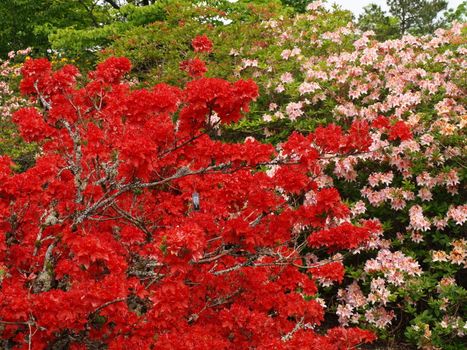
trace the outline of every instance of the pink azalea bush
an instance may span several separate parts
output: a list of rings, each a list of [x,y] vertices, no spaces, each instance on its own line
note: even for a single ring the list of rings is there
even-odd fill
[[[18,160],[18,164],[25,165],[30,161],[31,155],[35,147],[30,145],[27,145],[22,141],[16,128],[11,121],[11,116],[16,110],[29,104],[26,98],[20,95],[17,88],[19,84],[21,65],[32,49],[27,49],[9,52],[5,60],[0,59],[0,155],[4,154],[8,154]]]
[[[307,13],[291,18],[274,19],[263,23],[264,31],[277,38],[277,46],[246,51],[239,48],[234,51],[242,57],[236,70],[240,77],[254,76],[260,83],[262,99],[256,109],[260,117],[257,123],[265,127],[265,138],[273,141],[282,137],[284,128],[300,130],[331,122],[337,124],[335,135],[356,121],[371,129],[371,146],[368,152],[339,159],[324,160],[326,171],[320,175],[323,182],[330,183],[342,190],[352,207],[351,219],[370,219],[380,223],[381,228],[375,231],[373,239],[344,259],[353,265],[347,269],[347,278],[339,288],[339,300],[328,307],[336,312],[340,324],[364,324],[379,331],[382,338],[403,332],[408,339],[419,346],[459,346],[467,326],[463,313],[466,295],[464,270],[467,265],[466,241],[463,237],[467,215],[465,200],[465,128],[467,124],[467,112],[465,106],[465,75],[467,49],[464,44],[466,28],[464,24],[454,23],[450,29],[439,29],[432,36],[416,37],[408,35],[396,40],[377,42],[371,32],[360,33],[352,23],[337,27],[329,12],[314,2]]]

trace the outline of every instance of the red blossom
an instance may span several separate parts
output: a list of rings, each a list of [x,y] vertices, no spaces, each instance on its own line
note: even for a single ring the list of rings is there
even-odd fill
[[[331,251],[352,248],[356,248],[370,237],[370,229],[366,227],[358,227],[349,223],[345,223],[338,226],[313,233],[308,237],[308,243],[313,247],[327,247]]]
[[[404,122],[402,121],[398,121],[392,126],[391,126],[389,134],[389,140],[394,140],[398,139],[402,141],[409,140],[413,138],[412,133],[409,126]]]
[[[18,111],[13,114],[13,120],[19,127],[21,135],[26,141],[31,142],[35,142],[40,141],[52,135],[55,130],[44,121],[42,114],[39,113],[37,109],[32,107],[30,108],[24,108]]]
[[[326,264],[312,268],[311,272],[314,278],[320,278],[332,281],[336,281],[340,283],[344,280],[345,269],[341,262],[331,262]]]
[[[389,128],[390,124],[390,122],[388,118],[384,116],[380,115],[372,122],[372,127],[379,128],[377,129],[382,129]]]
[[[20,89],[23,94],[36,94],[37,90],[35,89],[44,89],[44,79],[50,76],[51,70],[51,64],[45,57],[40,59],[30,59],[25,62],[21,70],[23,78],[20,84]]]
[[[91,77],[97,80],[101,80],[106,83],[116,83],[127,73],[131,70],[131,62],[125,57],[111,57],[102,63],[98,65],[96,70],[90,73],[90,77]]]
[[[204,75],[207,71],[207,69],[204,61],[197,58],[193,58],[195,59],[186,60],[181,62],[180,65],[180,69],[183,71],[187,72],[190,76],[194,78],[198,78]]]
[[[205,52],[209,53],[212,52],[213,45],[210,39],[205,35],[197,35],[192,41],[192,45],[194,49],[195,52]]]

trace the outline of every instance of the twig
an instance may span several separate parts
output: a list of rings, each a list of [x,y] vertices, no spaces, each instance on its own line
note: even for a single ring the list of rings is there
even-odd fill
[[[107,302],[98,307],[93,311],[89,314],[92,315],[96,314],[100,311],[106,307],[113,304],[126,301],[127,300],[126,296],[125,298],[121,297],[123,298],[118,298]]]

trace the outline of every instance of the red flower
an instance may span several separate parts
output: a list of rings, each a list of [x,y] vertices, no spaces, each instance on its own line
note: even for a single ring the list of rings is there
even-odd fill
[[[13,114],[13,120],[19,127],[21,135],[26,141],[31,142],[36,142],[44,139],[52,134],[54,130],[50,126],[46,124],[41,115],[36,108],[28,107],[30,108],[24,108],[19,110]]]
[[[21,71],[23,78],[20,84],[20,89],[23,94],[35,94],[37,93],[36,89],[43,90],[44,81],[48,77],[50,77],[51,69],[51,63],[47,59],[41,58],[43,59],[31,59],[26,61],[22,67]]]
[[[206,53],[212,52],[213,45],[209,38],[205,35],[197,35],[192,41],[192,45],[194,49],[195,52],[208,52]]]
[[[399,139],[402,141],[412,139],[413,136],[410,129],[405,122],[401,121],[398,121],[391,127],[389,135],[389,140],[394,140]]]
[[[180,69],[183,71],[187,72],[191,77],[195,78],[203,76],[207,71],[206,67],[205,62],[197,58],[193,59],[187,60],[181,62],[180,65]]]
[[[380,129],[387,128],[390,126],[390,123],[388,118],[384,116],[380,115],[372,122],[372,127]]]
[[[128,58],[124,57],[112,57],[107,59],[102,63],[98,65],[96,70],[89,75],[93,78],[101,80],[107,83],[113,84],[118,82],[123,76],[131,70],[131,63]]]

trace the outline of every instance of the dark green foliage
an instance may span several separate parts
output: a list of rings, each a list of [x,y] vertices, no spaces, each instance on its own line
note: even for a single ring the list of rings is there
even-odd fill
[[[33,47],[36,52],[43,55],[50,46],[48,36],[61,28],[72,28],[79,29],[100,26],[107,18],[107,6],[100,6],[96,0],[78,0],[74,1],[64,0],[43,0],[39,1],[29,0],[2,0],[0,3],[0,16],[2,20],[0,23],[0,56],[4,57],[9,51]]]
[[[417,34],[424,34],[431,33],[440,25],[437,21],[437,17],[439,13],[447,8],[447,1],[443,0],[387,0],[390,14],[399,20],[399,31],[401,35],[411,32]]]
[[[399,35],[399,24],[397,18],[389,16],[385,13],[379,5],[374,4],[370,4],[364,7],[364,12],[359,16],[358,21],[358,25],[362,30],[366,31],[371,30],[376,33],[376,38],[380,41],[397,38]]]

